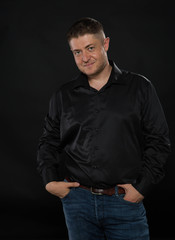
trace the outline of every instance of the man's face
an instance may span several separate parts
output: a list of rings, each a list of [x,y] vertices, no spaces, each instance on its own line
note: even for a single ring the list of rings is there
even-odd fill
[[[108,62],[107,53],[109,46],[109,38],[103,38],[101,37],[97,34],[86,34],[82,36],[80,36],[77,38],[72,38],[69,43],[71,49],[73,53],[76,64],[80,71],[87,75],[87,76],[92,77],[97,75],[103,70],[107,63]]]

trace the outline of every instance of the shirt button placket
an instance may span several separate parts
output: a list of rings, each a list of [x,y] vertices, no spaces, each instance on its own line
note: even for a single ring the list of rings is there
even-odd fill
[[[96,163],[95,164],[96,156],[97,156],[99,155],[95,153],[99,150],[99,146],[97,145],[98,143],[97,138],[98,140],[99,129],[97,125],[98,121],[98,115],[100,111],[99,106],[100,108],[99,100],[100,102],[99,96],[100,96],[98,92],[95,97],[96,100],[94,105],[95,105],[94,113],[95,121],[95,123],[97,119],[97,122],[94,127],[94,145],[93,150],[94,148],[93,153],[94,151],[93,156],[94,156],[93,158],[94,162],[92,163],[92,167],[93,169],[97,169],[98,167]]]

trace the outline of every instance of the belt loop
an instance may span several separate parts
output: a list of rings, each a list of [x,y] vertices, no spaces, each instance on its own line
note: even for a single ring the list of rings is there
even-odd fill
[[[115,195],[118,196],[119,196],[118,192],[118,188],[119,187],[115,186]]]

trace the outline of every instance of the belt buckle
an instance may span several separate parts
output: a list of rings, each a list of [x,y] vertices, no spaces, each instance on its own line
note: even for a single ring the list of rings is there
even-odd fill
[[[90,190],[92,194],[97,195],[103,195],[103,193],[102,193],[98,192],[100,193],[94,192],[93,191],[93,187],[90,187]]]

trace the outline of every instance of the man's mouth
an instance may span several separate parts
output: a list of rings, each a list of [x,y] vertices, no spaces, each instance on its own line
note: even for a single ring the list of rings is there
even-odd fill
[[[83,65],[84,67],[88,67],[92,66],[95,62],[91,63],[88,63]]]

